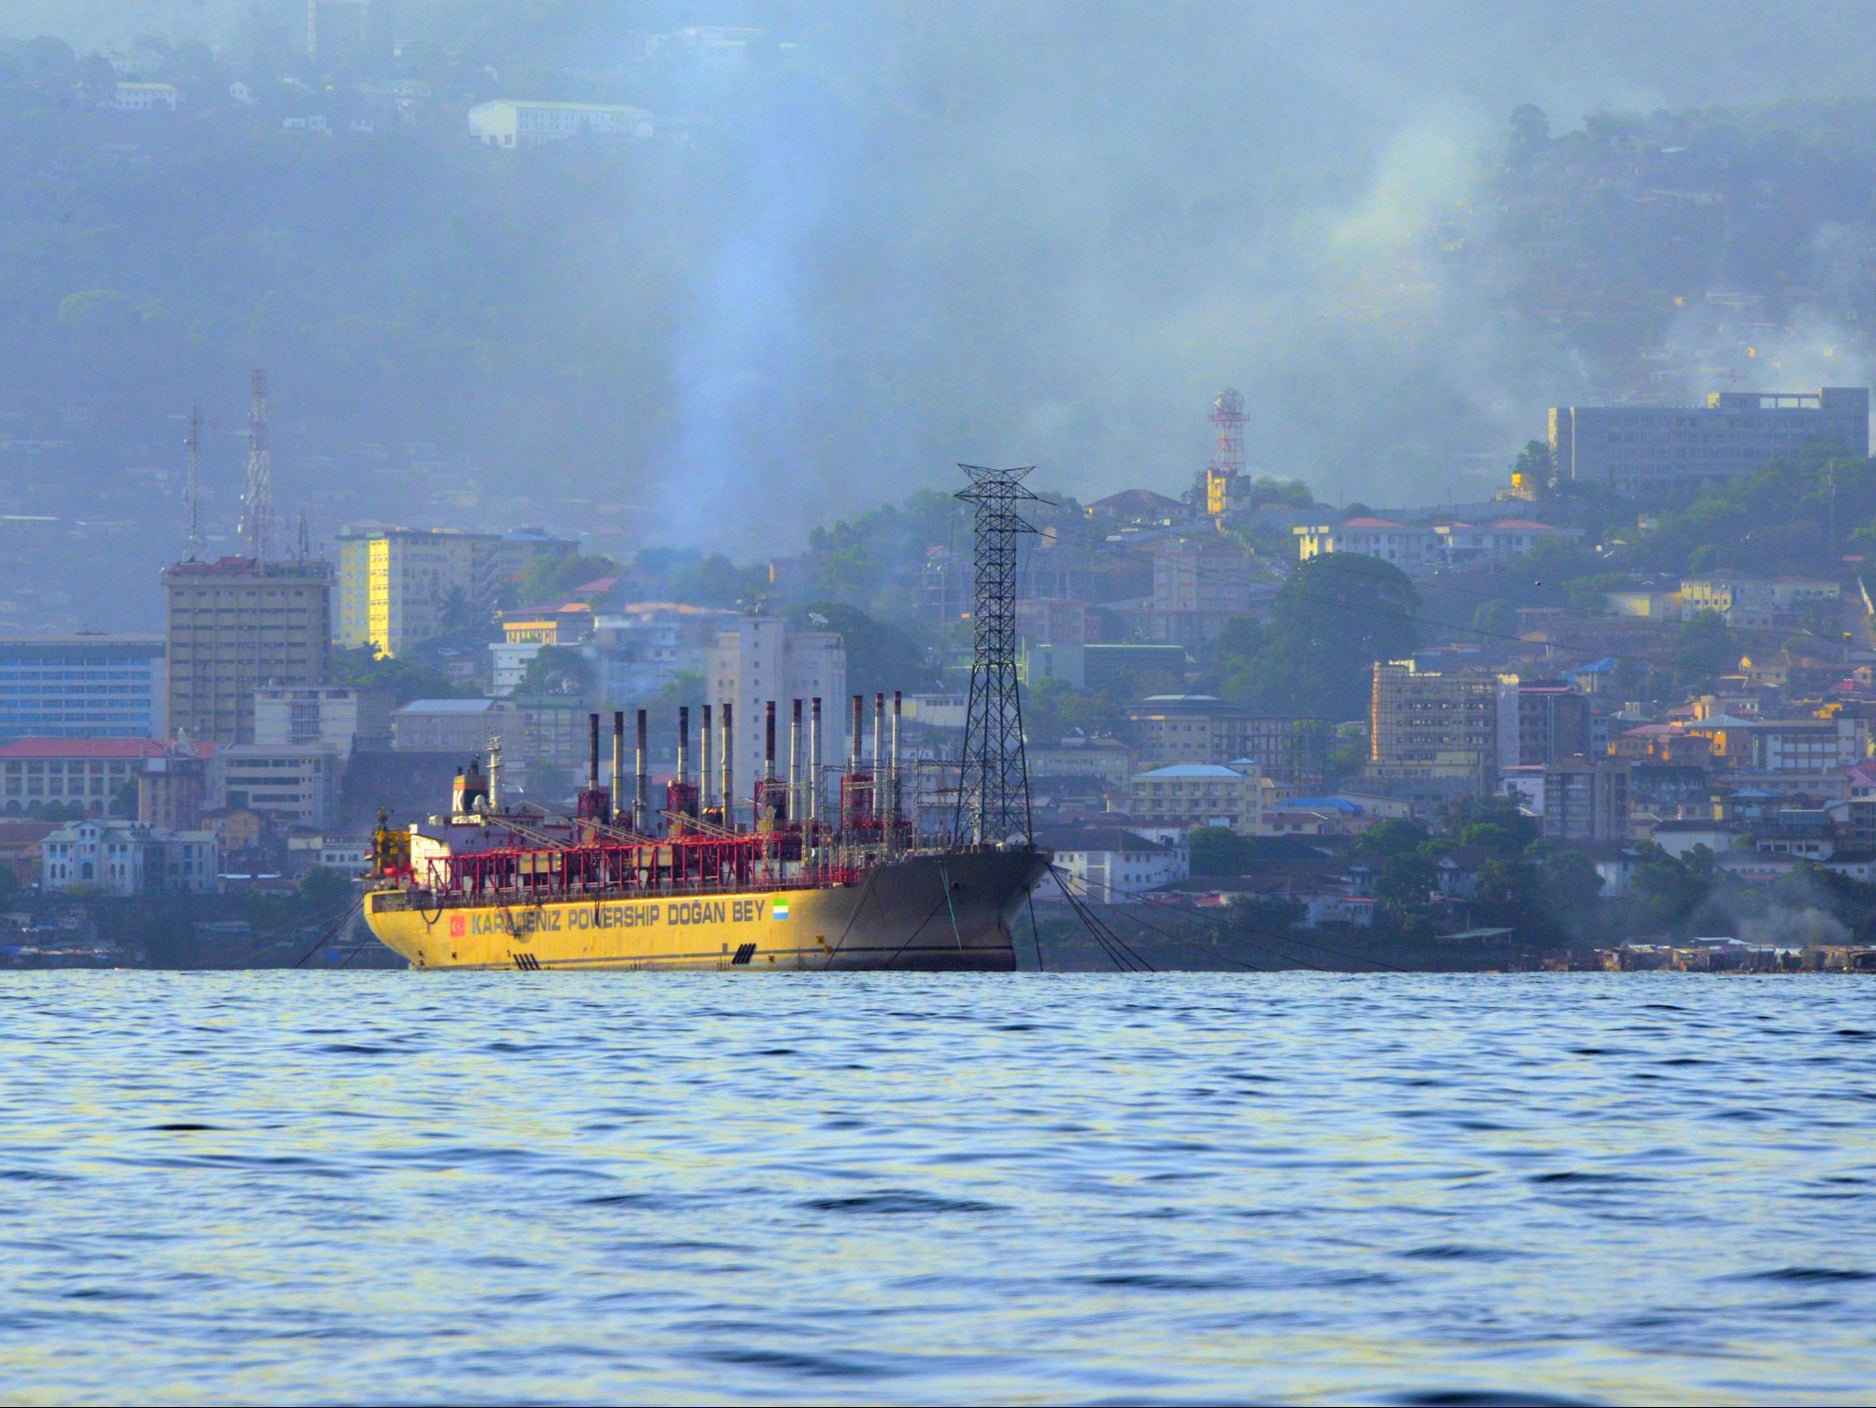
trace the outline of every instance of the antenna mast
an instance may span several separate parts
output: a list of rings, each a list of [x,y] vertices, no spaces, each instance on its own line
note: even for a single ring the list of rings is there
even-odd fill
[[[1002,469],[960,464],[972,484],[956,497],[975,506],[974,531],[975,596],[973,622],[974,654],[954,834],[978,845],[1001,845],[1015,835],[1026,845],[1032,841],[1031,803],[1024,748],[1016,656],[1017,535],[1037,531],[1017,511],[1017,504],[1040,500],[1020,482],[1034,467]]]
[[[198,405],[191,408],[187,446],[187,468],[186,489],[189,511],[189,524],[187,546],[189,561],[199,561],[205,548],[201,525],[201,486],[200,463],[201,418]]]
[[[267,432],[267,375],[264,369],[256,368],[252,374],[252,399],[241,530],[249,556],[258,562],[265,560],[271,551],[272,509],[271,471]]]

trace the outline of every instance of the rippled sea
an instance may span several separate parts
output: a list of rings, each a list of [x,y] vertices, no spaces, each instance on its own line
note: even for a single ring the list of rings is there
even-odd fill
[[[1876,980],[1695,976],[1016,975],[1004,977],[66,973],[0,976],[0,1400],[905,1401],[1856,1401],[1876,1381]]]

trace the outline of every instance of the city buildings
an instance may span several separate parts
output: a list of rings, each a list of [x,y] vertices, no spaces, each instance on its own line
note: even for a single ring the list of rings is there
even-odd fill
[[[347,530],[338,539],[336,643],[349,647],[371,645],[381,655],[398,656],[416,645],[454,630],[486,623],[502,588],[539,559],[570,556],[576,544],[532,529],[505,534],[472,533],[459,530],[385,527]]]
[[[321,746],[344,759],[356,750],[375,751],[391,747],[391,696],[387,693],[332,686],[269,686],[255,692],[255,744],[268,747]]]
[[[232,745],[254,742],[255,692],[263,686],[316,686],[330,683],[332,570],[323,560],[263,562],[238,557],[172,564],[162,574],[167,596],[167,736]]]
[[[146,738],[28,738],[0,746],[0,814],[25,814],[34,804],[76,806],[90,816],[131,818],[138,814],[137,785],[147,759],[164,757],[170,750],[164,743]]]
[[[113,106],[120,111],[175,111],[181,99],[180,91],[169,83],[121,81],[116,84]]]
[[[1517,682],[1514,695],[1500,694],[1505,703],[1515,696],[1516,749],[1501,749],[1500,768],[1541,766],[1559,759],[1591,752],[1591,708],[1589,698],[1561,681]]]
[[[508,702],[492,699],[450,699],[416,699],[398,708],[393,715],[393,748],[399,752],[438,752],[458,754],[466,759],[486,754],[492,738],[500,737],[510,749],[519,744],[520,717]]]
[[[1814,393],[1721,392],[1710,395],[1706,407],[1666,406],[1555,407],[1550,410],[1549,441],[1558,476],[1601,485],[1627,495],[1655,493],[1755,471],[1773,460],[1816,446],[1861,459],[1870,454],[1868,389],[1828,387]]]
[[[1614,759],[1568,758],[1545,765],[1543,784],[1543,832],[1547,840],[1585,844],[1629,841],[1630,803],[1630,763]]]
[[[150,738],[162,733],[165,686],[165,646],[162,637],[82,634],[67,636],[21,636],[0,638],[0,741],[29,737],[112,738]]]
[[[765,702],[776,701],[778,714],[777,769],[785,775],[792,700],[823,699],[822,762],[836,766],[847,756],[850,708],[845,650],[838,633],[794,630],[779,618],[751,614],[717,636],[706,672],[705,700],[718,707],[717,726],[721,727],[720,705],[733,703],[733,781],[738,806],[743,804],[765,772]],[[866,726],[870,728],[872,701],[866,701]],[[809,707],[804,701],[804,729]]]
[[[1152,839],[1125,828],[1112,826],[1088,826],[1047,831],[1038,836],[1038,844],[1054,854],[1054,863],[1076,896],[1100,904],[1140,903],[1144,893],[1174,884],[1190,876],[1188,848]]]
[[[1525,519],[1505,519],[1479,525],[1456,521],[1426,524],[1409,524],[1373,517],[1358,517],[1338,523],[1294,526],[1300,561],[1335,552],[1371,557],[1392,563],[1410,573],[1435,567],[1500,562],[1529,553],[1540,541],[1581,536],[1581,530],[1560,528]]]
[[[1212,695],[1150,695],[1127,712],[1140,758],[1149,762],[1234,763],[1242,759],[1253,759],[1259,772],[1284,788],[1315,787],[1325,780],[1335,733],[1334,722],[1323,718],[1251,714]]]
[[[41,843],[41,885],[49,893],[80,887],[119,898],[158,894],[207,894],[216,891],[218,846],[215,834],[209,831],[175,831],[124,821],[85,820],[51,832]]]
[[[341,755],[324,746],[268,746],[245,744],[217,749],[209,766],[210,811],[251,811],[282,827],[325,828],[333,825],[338,818]]]
[[[136,820],[143,825],[179,830],[199,830],[210,804],[210,761],[215,751],[213,745],[172,744],[156,755],[143,757],[141,770],[136,779]]]
[[[623,105],[526,101],[503,99],[478,104],[468,111],[470,137],[488,146],[525,149],[584,135],[600,135],[648,138],[654,134],[652,114],[645,109]]]
[[[1377,662],[1373,668],[1369,773],[1371,780],[1448,784],[1455,790],[1469,790],[1482,795],[1492,790],[1500,751],[1499,726],[1500,680],[1486,674],[1450,674],[1419,670],[1413,661]]]
[[[1137,772],[1132,783],[1131,820],[1141,828],[1219,826],[1247,835],[1257,831],[1261,814],[1261,779],[1254,774],[1221,765],[1181,763]]]

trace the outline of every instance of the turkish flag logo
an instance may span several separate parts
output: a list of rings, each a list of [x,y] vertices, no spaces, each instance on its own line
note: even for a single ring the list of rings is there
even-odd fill
[[[449,927],[449,933],[451,938],[460,938],[466,935],[467,928],[465,916],[458,914],[451,917]]]

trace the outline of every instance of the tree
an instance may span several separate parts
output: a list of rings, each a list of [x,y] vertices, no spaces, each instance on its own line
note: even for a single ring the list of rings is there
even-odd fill
[[[565,556],[535,558],[513,581],[502,597],[515,606],[547,604],[590,582],[616,576],[621,572],[618,564],[607,558],[570,554]]]
[[[323,866],[314,866],[301,875],[296,884],[297,893],[308,909],[315,911],[327,911],[335,909],[350,893],[352,881],[339,871]]]
[[[1532,439],[1522,449],[1513,464],[1513,473],[1522,487],[1531,491],[1541,500],[1549,497],[1556,481],[1556,465],[1548,442]]]
[[[1416,851],[1389,856],[1382,864],[1376,877],[1374,891],[1376,899],[1397,912],[1401,912],[1424,908],[1437,881],[1437,872],[1434,862]]]
[[[516,695],[530,697],[569,697],[585,701],[596,694],[597,683],[592,665],[575,649],[559,646],[544,646],[528,663],[516,688]]]
[[[332,653],[334,682],[345,687],[389,692],[396,704],[401,705],[417,699],[461,697],[474,694],[474,690],[456,685],[436,667],[409,658],[377,655],[371,646],[334,649]]]
[[[1696,678],[1709,680],[1733,667],[1739,658],[1738,643],[1719,612],[1703,608],[1680,626],[1677,639],[1676,662],[1684,672]]]
[[[932,682],[932,672],[918,643],[901,628],[878,621],[857,607],[840,602],[824,600],[801,606],[788,613],[789,624],[797,630],[828,630],[840,635],[846,655],[848,687],[851,693],[870,693],[921,689]]]
[[[1429,833],[1425,827],[1414,821],[1392,818],[1379,821],[1351,841],[1348,851],[1353,859],[1378,861],[1415,851],[1427,841]]]
[[[1238,701],[1270,713],[1317,714],[1346,719],[1362,716],[1367,712],[1374,662],[1410,655],[1416,640],[1417,593],[1400,568],[1377,559],[1338,553],[1309,558],[1293,571],[1276,596],[1269,627],[1263,631],[1254,655],[1221,657],[1219,669]]]
[[[1520,622],[1517,608],[1511,601],[1502,598],[1486,601],[1475,609],[1471,623],[1473,629],[1489,636],[1500,638],[1517,636]]]
[[[1242,874],[1251,859],[1252,848],[1246,840],[1225,827],[1204,826],[1193,829],[1188,838],[1191,871],[1196,875],[1225,876]]]

